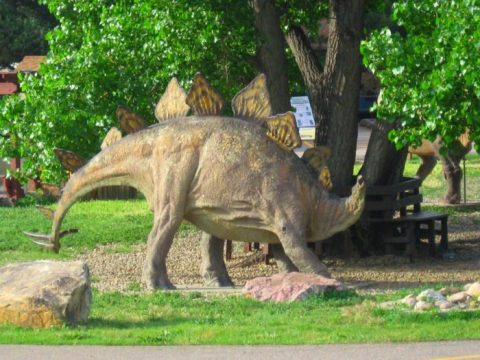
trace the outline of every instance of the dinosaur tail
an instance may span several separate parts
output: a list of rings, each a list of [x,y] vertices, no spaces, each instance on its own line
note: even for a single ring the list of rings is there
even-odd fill
[[[99,187],[115,185],[128,185],[135,186],[132,176],[135,171],[127,163],[126,158],[132,154],[124,150],[130,148],[124,143],[130,140],[126,138],[122,141],[112,145],[102,151],[93,158],[83,167],[72,175],[64,188],[56,209],[54,213],[49,215],[53,220],[51,234],[49,235],[23,232],[28,236],[37,244],[43,247],[58,253],[60,246],[60,238],[66,235],[77,232],[78,230],[72,229],[61,231],[61,224],[70,207],[82,196]]]

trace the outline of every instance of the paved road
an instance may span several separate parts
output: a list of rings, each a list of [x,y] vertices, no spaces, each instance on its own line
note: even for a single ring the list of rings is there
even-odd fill
[[[226,359],[230,360],[245,359],[258,359],[267,360],[271,359],[308,360],[320,359],[325,360],[437,360],[480,360],[480,341],[462,341],[458,342],[443,342],[400,344],[333,345],[313,346],[188,346],[143,347],[93,346],[20,346],[14,345],[0,346],[0,360],[38,360],[42,359],[55,360],[85,360],[110,359],[121,360],[125,359],[166,360],[172,359],[193,360],[207,360]]]

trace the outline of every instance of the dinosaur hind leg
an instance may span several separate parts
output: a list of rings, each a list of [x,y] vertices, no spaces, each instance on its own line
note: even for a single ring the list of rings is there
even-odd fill
[[[204,232],[202,235],[200,247],[201,249],[201,255],[202,261],[200,271],[206,286],[225,287],[232,287],[233,283],[228,274],[224,260],[223,252],[224,248],[224,240],[221,239]]]
[[[146,259],[143,271],[142,278],[147,287],[151,289],[159,288],[166,289],[174,288],[168,277],[166,266],[166,259],[175,234],[183,219],[188,189],[195,172],[195,157],[193,153],[186,152],[174,154],[170,153],[167,161],[157,161],[157,169],[154,174],[155,184],[152,204],[154,209],[154,225],[149,235],[147,247]]]
[[[152,289],[173,289],[175,288],[169,280],[166,267],[166,259],[175,234],[181,221],[176,221],[170,218],[168,214],[162,213],[160,216],[155,215],[153,228],[151,231],[148,238],[147,251],[147,256],[143,270],[142,279],[147,288]]]

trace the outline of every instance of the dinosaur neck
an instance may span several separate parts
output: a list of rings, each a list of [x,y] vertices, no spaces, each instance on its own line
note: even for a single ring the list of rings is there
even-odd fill
[[[316,212],[314,212],[315,217],[312,221],[312,241],[320,241],[326,239],[338,232],[346,229],[357,222],[361,215],[364,207],[365,188],[365,184],[361,183],[357,183],[352,189],[352,194],[350,197],[342,198],[323,192],[321,196],[317,201]]]

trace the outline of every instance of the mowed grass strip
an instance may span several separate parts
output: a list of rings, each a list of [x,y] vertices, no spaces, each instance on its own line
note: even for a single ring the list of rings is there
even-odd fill
[[[480,155],[476,154],[468,154],[466,157],[465,168],[466,174],[467,202],[476,202],[480,201]],[[430,175],[424,182],[422,186],[421,191],[424,196],[424,201],[431,202],[438,202],[443,197],[446,192],[446,182],[443,175],[441,162],[439,161]],[[413,177],[416,173],[421,163],[421,159],[414,155],[412,159],[407,161],[405,168],[404,175],[408,177]],[[463,180],[462,182],[461,189],[463,198]],[[462,169],[463,171],[463,164],[461,164]]]
[[[60,327],[48,329],[26,329],[6,325],[0,326],[0,344],[90,344],[123,345],[232,344],[307,344],[421,341],[461,339],[480,339],[480,311],[440,313],[436,312],[415,313],[402,308],[395,310],[380,310],[373,303],[390,299],[398,299],[399,294],[375,296],[343,292],[312,297],[303,302],[286,304],[264,303],[238,296],[221,297],[209,295],[156,292],[148,294],[95,293],[91,320],[85,325]]]
[[[79,233],[61,238],[61,249],[59,254],[55,254],[43,249],[32,243],[28,237],[24,235],[23,231],[37,232],[50,235],[52,221],[44,216],[33,206],[20,206],[12,208],[0,207],[0,266],[8,262],[41,259],[69,259],[87,249],[91,249],[98,245],[115,243],[127,248],[141,242],[145,242],[152,225],[153,217],[145,200],[135,200],[119,201],[88,201],[76,203],[69,211],[62,225],[62,229],[77,228]],[[191,225],[183,224],[180,231],[187,231],[193,228]],[[51,205],[50,208],[54,209],[56,205]]]

